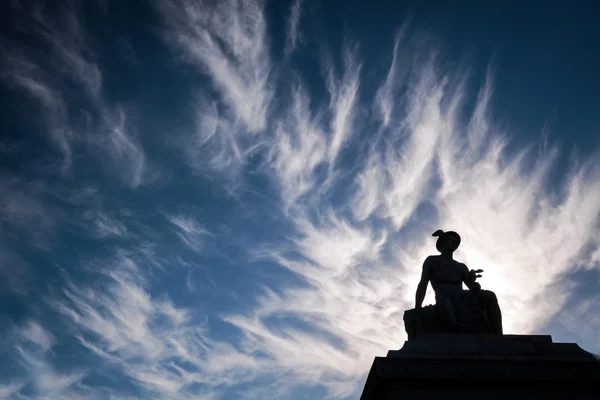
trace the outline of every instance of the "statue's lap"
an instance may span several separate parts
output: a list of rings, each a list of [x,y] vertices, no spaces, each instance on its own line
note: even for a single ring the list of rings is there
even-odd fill
[[[470,291],[462,291],[458,307],[455,310],[456,319],[461,325],[465,333],[490,333],[490,329],[482,309],[482,302],[491,301],[495,300],[495,294],[487,290],[480,290],[476,292]],[[443,320],[440,316],[440,311],[436,305],[431,305],[418,309],[408,310],[404,316],[407,331],[412,330],[416,333],[440,333],[449,332],[448,327],[444,325]]]

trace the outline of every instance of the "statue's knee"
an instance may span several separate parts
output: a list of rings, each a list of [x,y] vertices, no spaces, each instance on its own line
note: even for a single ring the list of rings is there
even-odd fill
[[[487,290],[482,290],[480,295],[482,300],[488,303],[496,303],[497,305],[498,301],[497,298],[494,292]]]

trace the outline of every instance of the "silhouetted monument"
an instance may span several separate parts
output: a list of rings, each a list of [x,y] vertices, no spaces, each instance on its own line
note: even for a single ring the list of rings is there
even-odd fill
[[[418,285],[416,295],[416,309],[405,314],[406,327],[409,338],[413,338],[419,333],[441,333],[445,332],[462,333],[485,333],[502,334],[502,320],[500,308],[495,294],[488,290],[482,290],[480,284],[476,280],[484,270],[469,270],[466,265],[453,259],[453,253],[459,247],[461,239],[458,233],[452,231],[446,232],[439,230],[432,235],[438,237],[436,248],[441,254],[427,257],[423,265],[421,280]],[[422,304],[425,297],[427,286],[430,281],[435,293],[436,305],[422,308]],[[463,290],[463,282],[469,290]]]
[[[408,339],[400,350],[389,350],[386,358],[376,356],[360,400],[419,399],[504,399],[512,395],[526,395],[528,399],[595,399],[600,397],[600,361],[574,343],[554,343],[550,335],[503,335],[501,311],[495,293],[483,289],[476,280],[484,270],[469,270],[467,266],[453,259],[453,253],[462,241],[457,232],[437,230],[433,235],[438,237],[436,248],[441,254],[427,257],[424,263],[421,278],[417,288],[415,309],[405,311],[404,320]],[[429,282],[435,291],[435,304],[422,307]],[[469,289],[464,291],[463,284]]]

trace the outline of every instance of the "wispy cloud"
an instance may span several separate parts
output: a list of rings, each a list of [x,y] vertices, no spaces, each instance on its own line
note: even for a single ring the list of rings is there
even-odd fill
[[[18,382],[12,382],[8,384],[1,384],[0,387],[0,398],[8,398],[13,395],[20,391],[23,387],[24,383],[20,381],[16,381]]]
[[[50,333],[45,331],[37,322],[33,321],[29,321],[22,331],[22,336],[26,339],[35,344],[39,347],[42,352],[46,352],[48,350],[54,345],[55,341],[54,337]]]
[[[188,165],[197,173],[203,176],[212,177],[216,172],[225,176],[232,180],[237,179],[245,163],[247,153],[252,148],[247,148],[237,136],[238,131],[234,123],[222,114],[217,103],[205,99],[198,102],[197,107],[197,115],[195,119],[197,125],[192,136],[185,136],[181,143],[182,151],[185,156]]]
[[[263,145],[263,136],[268,125],[269,107],[274,95],[272,84],[270,55],[268,49],[266,27],[262,2],[230,0],[221,2],[178,0],[174,1],[158,0],[155,4],[165,23],[164,37],[185,60],[202,74],[210,79],[211,87],[199,91],[199,98],[196,102],[196,128],[194,134],[179,141],[188,163],[201,176],[228,182],[228,191],[233,192],[242,185],[239,177],[249,157],[256,153],[256,149]]]
[[[483,286],[498,293],[507,333],[531,333],[553,318],[570,331],[580,318],[589,318],[588,328],[577,331],[595,341],[597,300],[593,295],[570,313],[560,313],[573,288],[559,279],[576,268],[599,268],[600,166],[595,158],[575,160],[566,173],[556,168],[561,152],[545,143],[541,152],[511,141],[511,128],[495,123],[492,69],[481,86],[473,88],[464,70],[448,71],[437,58],[438,50],[403,26],[394,40],[382,79],[373,79],[356,46],[344,42],[339,61],[329,52],[322,53],[322,76],[308,79],[289,56],[279,65],[272,55],[270,30],[262,1],[157,1],[165,43],[201,74],[192,80],[191,119],[195,127],[174,126],[186,167],[183,187],[129,191],[152,180],[149,162],[134,122],[123,107],[107,99],[97,56],[92,53],[80,13],[67,8],[65,18],[54,20],[38,6],[22,11],[49,52],[33,56],[27,51],[7,51],[2,76],[38,100],[66,165],[64,173],[53,185],[10,175],[0,176],[0,274],[14,293],[28,294],[11,268],[29,269],[28,254],[10,246],[22,238],[40,247],[67,225],[68,255],[48,250],[43,259],[61,268],[60,280],[49,281],[36,310],[48,310],[44,318],[32,316],[19,325],[12,354],[23,371],[0,385],[0,396],[19,398],[138,398],[163,399],[286,398],[303,389],[316,397],[355,398],[375,356],[400,347],[405,338],[402,313],[412,306],[423,258],[436,251],[432,231],[455,229],[464,237],[456,257],[472,268],[484,268]],[[78,178],[77,162],[99,162],[127,185],[107,188]],[[284,53],[296,52],[304,2],[294,1],[285,25]],[[215,204],[198,204],[222,187],[223,178],[245,187],[234,200],[210,198]],[[55,361],[66,342],[84,356],[64,362]],[[71,117],[80,105],[90,116],[84,130]],[[94,250],[68,247],[79,234]],[[196,265],[202,258],[209,267],[196,276],[185,266]],[[70,100],[65,81],[82,97],[81,103]],[[207,240],[228,250],[207,252]],[[206,205],[205,218],[193,211]],[[208,295],[200,287],[219,288]],[[100,376],[107,386],[92,384]]]
[[[111,172],[119,174],[122,180],[135,188],[149,181],[153,178],[147,162],[146,157],[139,143],[129,130],[127,118],[122,108],[116,107],[114,111],[105,108],[102,115],[103,126],[105,131],[98,135],[93,142],[100,145],[105,155],[109,157],[117,168],[108,168]]]
[[[31,246],[37,249],[47,249],[51,242],[57,223],[56,218],[58,214],[56,209],[45,202],[44,197],[48,197],[49,190],[45,184],[39,181],[27,181],[13,175],[1,175],[0,180],[0,190],[3,194],[0,204],[0,221],[2,225],[0,249],[5,248],[6,262],[10,259],[14,261],[13,268],[26,264],[18,254],[10,255],[17,245]],[[19,275],[18,271],[15,276]]]
[[[307,287],[278,287],[279,295],[269,290],[249,315],[236,315],[226,319],[245,332],[245,348],[258,349],[269,354],[282,369],[291,375],[287,390],[293,390],[294,385],[324,385],[333,397],[344,397],[351,394],[357,389],[356,385],[372,361],[373,355],[396,345],[401,326],[401,312],[406,306],[400,295],[404,285],[398,277],[394,277],[392,267],[379,264],[380,252],[386,240],[385,233],[377,233],[352,227],[350,223],[330,214],[320,223],[314,225],[302,220],[299,225],[300,234],[293,253],[261,252],[260,257],[267,255],[300,276],[308,283]],[[368,267],[377,263],[380,268],[375,271]]]
[[[55,344],[55,340],[52,334],[45,330],[40,324],[35,321],[30,320],[21,330],[16,348],[18,354],[21,362],[25,369],[28,373],[29,379],[33,384],[31,388],[37,398],[53,398],[57,397],[68,396],[72,386],[81,381],[85,377],[85,372],[80,370],[60,371],[51,364],[46,358],[46,354]],[[15,395],[24,387],[26,382],[21,382],[11,394]],[[24,395],[23,398],[28,398],[28,395]]]
[[[295,0],[290,8],[290,13],[287,21],[286,40],[285,52],[288,54],[292,53],[296,48],[298,41],[301,40],[301,34],[299,29],[300,21],[302,13],[302,7],[305,0]]]
[[[462,142],[446,135],[436,153],[443,184],[435,200],[440,220],[444,225],[455,226],[463,232],[465,239],[464,256],[467,263],[488,266],[487,278],[495,284],[507,316],[508,330],[529,331],[559,309],[567,295],[562,287],[555,289],[551,285],[562,273],[575,267],[580,259],[585,259],[584,248],[589,242],[589,238],[597,236],[600,207],[599,186],[597,180],[598,166],[592,161],[573,168],[554,189],[549,183],[549,175],[554,167],[557,153],[555,149],[535,158],[530,150],[524,150],[511,157],[506,154],[504,141],[501,136],[494,136],[491,129],[476,141],[487,144],[480,153],[465,157],[462,149],[472,147],[472,135]],[[472,124],[482,129],[481,113],[477,108]],[[487,93],[480,94],[480,104],[486,104],[490,88],[486,86]],[[539,302],[540,296],[547,297],[549,301]]]
[[[596,333],[600,328],[600,317],[598,313],[598,304],[600,304],[600,295],[592,295],[576,302],[575,307],[569,307],[559,313],[556,318],[561,326],[565,328],[567,332],[578,337],[585,337],[588,341],[589,350],[597,352],[600,347],[600,339]]]
[[[447,128],[447,122],[452,120],[453,115],[445,115],[441,105],[445,87],[444,80],[437,76],[431,65],[426,65],[415,73],[415,82],[409,90],[399,91],[395,87],[398,80],[402,78],[397,76],[398,39],[396,39],[393,53],[394,57],[386,80],[377,93],[384,118],[380,122],[380,133],[383,137],[381,144],[372,147],[365,167],[359,174],[352,204],[354,214],[360,221],[368,218],[373,212],[378,211],[379,216],[388,219],[396,229],[401,228],[413,214],[418,205],[427,198],[435,172],[434,168],[435,156],[439,138]],[[406,103],[393,101],[392,94],[404,94]],[[391,115],[395,116],[394,122],[390,121]]]
[[[115,216],[113,216],[108,213],[98,210],[87,210],[85,213],[86,227],[90,221],[93,234],[100,238],[111,237],[126,237],[129,233],[126,225]]]
[[[56,308],[69,319],[78,332],[77,337],[81,344],[110,365],[115,366],[138,385],[143,392],[150,396],[169,398],[209,399],[214,397],[207,389],[215,390],[221,385],[230,385],[250,379],[256,362],[251,356],[239,353],[230,345],[213,341],[207,337],[205,328],[192,319],[189,310],[176,306],[168,297],[151,295],[146,289],[147,283],[142,272],[132,259],[119,259],[106,274],[108,279],[100,286],[82,288],[72,284],[64,291],[65,299],[54,303]]]
[[[402,56],[404,54],[402,46],[410,42],[407,38],[410,25],[409,22],[405,22],[395,36],[392,54],[392,58],[385,81],[379,87],[375,96],[374,108],[381,118],[380,128],[388,128],[394,117],[393,123],[399,124],[403,119],[402,115],[403,109],[397,105],[402,102],[402,89],[407,83],[408,74],[414,66],[412,62],[404,60]],[[391,128],[397,128],[396,126]]]
[[[562,189],[548,186],[547,173],[556,162],[556,150],[550,150],[533,160],[529,151],[513,154],[506,149],[507,137],[495,127],[490,110],[493,77],[490,73],[480,92],[469,124],[463,125],[457,115],[464,113],[467,90],[464,77],[445,75],[438,66],[434,49],[422,49],[435,56],[426,59],[410,57],[401,46],[406,39],[402,30],[395,43],[391,67],[376,96],[381,117],[372,122],[380,124],[360,171],[351,198],[352,219],[345,212],[345,205],[338,209],[321,200],[295,209],[288,220],[300,239],[291,239],[283,248],[257,252],[299,275],[308,287],[284,286],[268,292],[249,313],[225,318],[245,333],[244,347],[269,354],[283,370],[292,373],[295,384],[324,385],[333,396],[343,397],[356,389],[351,383],[360,381],[374,356],[401,345],[403,335],[402,312],[412,306],[422,260],[435,249],[430,234],[439,227],[461,231],[464,241],[458,256],[470,266],[486,269],[482,284],[498,293],[505,315],[506,331],[528,333],[558,311],[565,298],[565,288],[548,291],[553,282],[585,256],[581,249],[597,232],[600,187],[595,184],[596,164],[587,164],[573,170]],[[331,119],[323,124],[303,107],[308,103],[302,81],[294,90],[289,114],[282,114],[269,155],[276,172],[275,177],[286,210],[306,193],[316,190],[322,184],[313,173],[323,161],[335,165],[345,142],[354,134],[360,83],[360,66],[351,50],[347,50],[342,80],[329,70],[328,88],[331,95]],[[424,206],[432,210],[417,221],[418,210]],[[410,65],[398,65],[399,60],[412,60]],[[537,301],[549,295],[554,301]]]
[[[271,91],[269,84],[270,64],[262,2],[232,0],[217,2],[179,0],[174,2],[158,1],[159,9],[169,28],[167,37],[179,46],[188,60],[208,74],[221,94],[223,100],[232,110],[232,118],[244,123],[248,132],[258,132],[266,128],[268,107],[271,97]]]
[[[176,234],[187,247],[194,252],[201,253],[204,241],[207,236],[212,236],[212,234],[199,223],[194,216],[188,215],[166,215],[167,220],[175,227]]]
[[[11,86],[23,91],[36,100],[39,104],[47,125],[47,129],[52,140],[59,150],[63,158],[63,168],[68,168],[72,160],[71,142],[73,134],[67,122],[67,108],[61,93],[52,87],[47,77],[39,66],[32,62],[18,49],[11,52],[5,50],[1,52],[4,61],[1,65],[2,69],[0,77]]]
[[[0,288],[5,294],[10,293],[21,295],[26,295],[29,289],[28,284],[32,277],[32,272],[30,267],[19,254],[5,246],[0,246]],[[3,235],[0,235],[0,241],[8,242]]]
[[[328,159],[332,167],[334,166],[342,147],[353,134],[353,124],[356,116],[355,107],[358,101],[358,92],[360,81],[361,64],[357,60],[356,50],[349,46],[345,51],[343,63],[344,69],[342,76],[339,77],[333,65],[327,66],[327,86],[330,96],[330,109],[332,114],[332,118],[330,124],[330,144],[328,148]]]
[[[103,159],[107,157],[119,167],[115,170],[108,168],[110,172],[120,172],[124,181],[133,187],[140,186],[146,173],[147,165],[141,146],[136,142],[132,133],[127,131],[126,117],[122,108],[117,104],[110,104],[105,100],[102,88],[102,75],[96,61],[96,56],[88,44],[89,39],[82,25],[82,15],[76,4],[69,2],[61,5],[56,13],[50,13],[37,3],[15,4],[11,10],[19,24],[13,28],[26,32],[31,41],[43,43],[44,51],[38,51],[26,41],[9,41],[4,49],[1,75],[8,84],[23,91],[39,103],[46,120],[46,129],[62,154],[61,171],[65,172],[69,170],[73,161],[73,145],[88,144],[88,150],[94,150],[94,145],[100,145]],[[71,86],[76,88],[75,93],[64,89]],[[112,163],[102,163],[106,168]]]
[[[320,124],[317,117],[313,116],[309,107],[309,98],[302,86],[298,85],[293,91],[291,104],[283,117],[279,121],[275,130],[275,139],[270,152],[270,164],[276,175],[276,181],[280,186],[281,193],[286,209],[292,207],[300,197],[317,187],[316,168],[327,161],[327,136]]]

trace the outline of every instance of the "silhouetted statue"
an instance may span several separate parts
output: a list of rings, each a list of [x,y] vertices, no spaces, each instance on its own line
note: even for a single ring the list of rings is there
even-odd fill
[[[461,239],[458,233],[452,231],[446,232],[439,230],[432,235],[438,237],[436,248],[442,254],[427,257],[423,265],[422,275],[416,293],[416,310],[410,310],[413,314],[407,319],[407,331],[417,329],[413,327],[415,318],[419,319],[420,331],[468,333],[485,333],[502,334],[502,317],[496,296],[492,291],[482,290],[480,284],[475,281],[484,270],[469,270],[466,265],[453,259],[453,253],[459,246]],[[430,281],[434,290],[436,303],[434,307],[421,307]],[[463,290],[462,283],[470,290]]]

